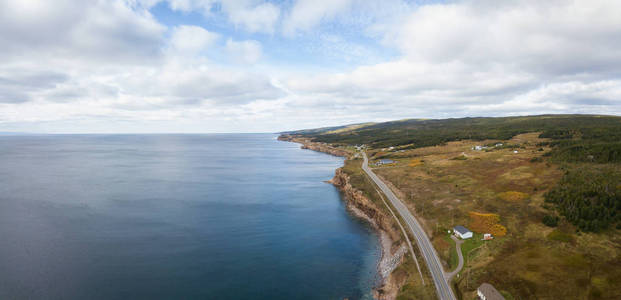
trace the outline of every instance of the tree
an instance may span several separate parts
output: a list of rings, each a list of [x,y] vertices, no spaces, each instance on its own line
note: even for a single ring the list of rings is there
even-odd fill
[[[547,226],[552,227],[556,227],[558,224],[559,219],[558,216],[546,215],[543,218],[542,222]]]

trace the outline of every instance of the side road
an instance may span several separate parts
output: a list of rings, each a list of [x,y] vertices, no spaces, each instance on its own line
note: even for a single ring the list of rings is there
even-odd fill
[[[453,235],[451,235],[451,239],[456,242],[455,243],[456,250],[458,257],[458,265],[455,270],[449,273],[446,273],[446,280],[450,282],[450,281],[456,274],[460,272],[463,267],[464,263],[464,260],[463,255],[461,250],[461,246],[464,242],[465,241],[459,239]]]
[[[403,203],[399,200],[385,183],[369,168],[367,154],[363,152],[364,161],[362,167],[367,174],[377,185],[386,196],[400,215],[415,238],[422,255],[430,272],[436,288],[438,298],[442,300],[455,300],[456,298],[448,282],[437,254],[429,239],[418,222]]]

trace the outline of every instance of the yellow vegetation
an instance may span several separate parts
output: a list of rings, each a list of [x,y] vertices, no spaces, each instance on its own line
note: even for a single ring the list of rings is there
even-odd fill
[[[499,215],[491,213],[487,213],[469,212],[470,220],[470,227],[473,231],[481,233],[490,233],[494,236],[500,237],[506,235],[507,229],[503,225],[499,224],[500,219]]]
[[[372,156],[376,158],[381,157],[387,154],[388,153],[381,151],[379,151],[377,152]]]
[[[525,193],[514,191],[509,191],[501,193],[498,195],[502,200],[514,202],[521,201],[528,198],[529,195]]]
[[[415,167],[423,164],[423,162],[422,161],[418,159],[413,159],[415,160],[411,160],[409,164],[410,167]]]

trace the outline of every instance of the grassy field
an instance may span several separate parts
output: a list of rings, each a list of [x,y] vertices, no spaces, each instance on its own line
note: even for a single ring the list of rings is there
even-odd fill
[[[461,246],[467,263],[454,282],[456,293],[461,299],[474,299],[477,286],[484,282],[492,283],[508,299],[621,299],[621,292],[616,287],[621,286],[621,117],[590,115],[543,115],[537,116],[494,118],[471,118],[436,120],[407,120],[292,133],[317,141],[352,149],[357,145],[364,145],[372,163],[382,159],[392,159],[395,163],[376,167],[375,172],[389,184],[420,221],[448,270],[454,268],[457,261],[453,241],[446,238],[447,230],[456,225],[464,225],[478,234]],[[424,297],[413,281],[405,286],[400,295],[403,299]],[[373,192],[373,185],[360,178],[354,186]],[[496,237],[491,241],[479,241],[482,233],[491,233]]]
[[[543,208],[545,193],[553,187],[564,174],[559,165],[535,159],[550,151],[548,147],[537,146],[547,140],[538,137],[540,133],[529,133],[516,136],[510,140],[462,141],[448,143],[442,146],[427,147],[381,155],[398,161],[395,165],[376,168],[376,172],[395,186],[412,211],[424,220],[424,225],[448,270],[456,265],[453,240],[447,239],[446,231],[456,225],[482,226],[473,224],[478,216],[498,216],[489,219],[506,229],[506,235],[487,242],[480,241],[484,232],[477,232],[474,238],[468,240],[461,246],[466,263],[460,277],[455,279],[457,287],[465,299],[472,299],[478,286],[485,281],[491,283],[509,297],[517,299],[588,299],[592,298],[618,299],[621,294],[615,287],[621,283],[621,262],[619,258],[621,243],[617,230],[613,229],[600,234],[577,232],[577,228],[563,220],[557,228],[551,228],[541,223],[542,217],[549,212]],[[473,145],[502,143],[520,145],[516,148],[493,147],[479,151],[472,150]],[[491,231],[497,224],[488,224]]]

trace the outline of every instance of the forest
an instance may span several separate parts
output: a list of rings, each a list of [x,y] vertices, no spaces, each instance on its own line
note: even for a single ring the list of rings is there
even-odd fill
[[[611,224],[621,228],[621,173],[617,165],[597,165],[597,167],[576,166],[566,172],[558,184],[545,194],[545,203],[554,204],[557,211],[569,221],[583,231],[596,232],[607,229]],[[542,221],[547,225],[556,225],[549,216]]]

